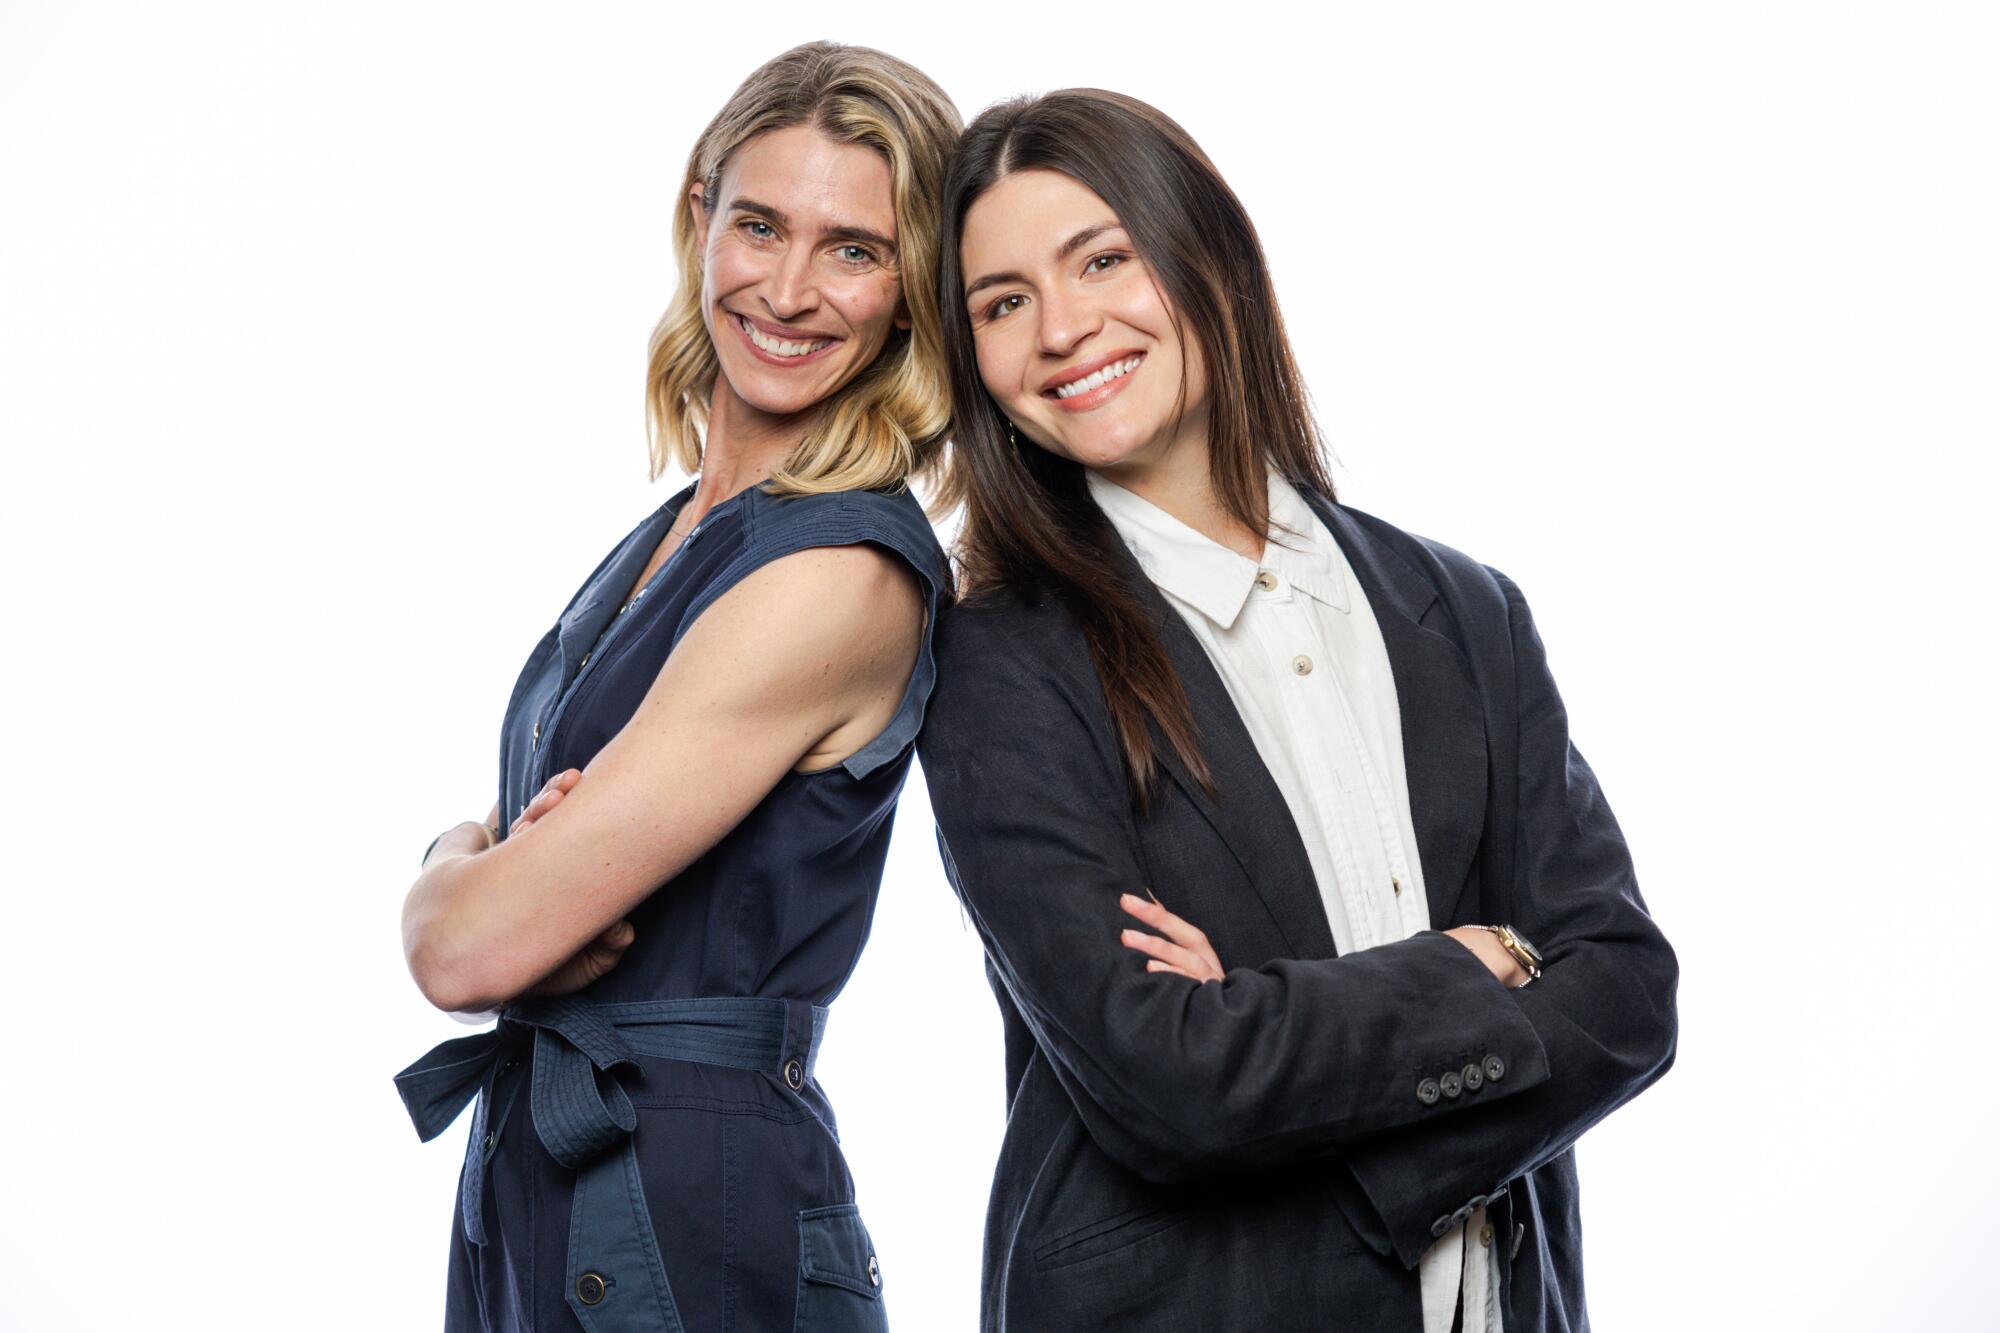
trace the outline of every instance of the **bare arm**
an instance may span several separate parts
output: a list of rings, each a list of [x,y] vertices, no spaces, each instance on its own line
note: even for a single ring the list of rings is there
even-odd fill
[[[751,573],[702,613],[675,648],[632,717],[588,764],[580,781],[532,826],[481,855],[432,856],[410,891],[403,912],[404,949],[413,975],[431,1003],[450,1011],[492,1007],[529,989],[719,841],[803,758],[830,750],[849,754],[892,717],[915,662],[925,608],[914,578],[897,558],[869,545],[812,548],[783,557]]]

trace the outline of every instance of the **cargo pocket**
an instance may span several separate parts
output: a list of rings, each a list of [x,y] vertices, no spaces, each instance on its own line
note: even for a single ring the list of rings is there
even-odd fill
[[[886,1333],[888,1325],[881,1295],[881,1274],[872,1243],[855,1204],[807,1209],[799,1213],[800,1267],[794,1333]]]

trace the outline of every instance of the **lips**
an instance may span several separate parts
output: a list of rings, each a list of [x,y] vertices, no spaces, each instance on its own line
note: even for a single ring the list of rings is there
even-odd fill
[[[823,358],[843,340],[839,337],[766,324],[735,312],[724,310],[742,338],[744,347],[758,360],[769,365],[787,367],[809,364]]]
[[[1127,349],[1111,352],[1071,367],[1050,378],[1042,387],[1040,395],[1068,411],[1083,411],[1098,406],[1118,394],[1145,359],[1146,353]]]

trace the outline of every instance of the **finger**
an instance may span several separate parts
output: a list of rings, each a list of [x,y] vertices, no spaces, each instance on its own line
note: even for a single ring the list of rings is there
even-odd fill
[[[1146,964],[1146,971],[1150,973],[1160,972],[1183,976],[1191,980],[1201,981],[1205,978],[1192,975],[1163,961],[1156,959],[1149,959]]]
[[[1194,952],[1159,937],[1128,929],[1122,932],[1121,939],[1126,946],[1171,964],[1178,970],[1187,971],[1194,975],[1207,975],[1206,961]]]
[[[1149,902],[1130,894],[1123,894],[1120,901],[1124,910],[1150,925],[1162,934],[1189,949],[1199,950],[1207,947],[1207,940],[1202,932],[1157,902]]]
[[[516,819],[512,828],[517,829],[527,824],[535,822],[546,815],[562,800],[564,793],[561,789],[545,788],[542,792],[538,793]]]
[[[574,768],[569,768],[551,778],[551,784],[561,791],[566,792],[573,788],[582,776],[581,770]]]

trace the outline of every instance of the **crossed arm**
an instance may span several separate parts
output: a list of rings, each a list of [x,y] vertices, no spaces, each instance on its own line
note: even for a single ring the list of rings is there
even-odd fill
[[[1663,1071],[1673,1052],[1674,957],[1644,911],[1618,829],[1578,754],[1524,602],[1506,582],[1519,696],[1521,799],[1516,922],[1549,960],[1543,981],[1511,991],[1462,943],[1435,931],[1326,961],[1283,959],[1231,969],[1209,984],[1148,968],[1118,934],[1133,923],[1119,899],[1145,883],[1113,741],[1073,679],[1017,640],[976,627],[941,637],[940,679],[921,752],[949,870],[998,976],[1098,1146],[1137,1174],[1166,1183],[1338,1153],[1348,1160],[1405,1264],[1418,1261],[1437,1213],[1543,1163]],[[1475,1097],[1421,1103],[1412,1070],[1472,1049],[1504,1054],[1508,1073]]]
[[[577,776],[552,779],[509,839],[483,851],[484,838],[465,825],[442,838],[409,890],[402,913],[404,949],[412,975],[431,1003],[453,1012],[496,1007],[540,984],[595,943],[622,946],[618,926],[639,903],[719,841],[795,766],[819,767],[850,755],[892,718],[916,659],[925,609],[914,576],[897,557],[871,545],[803,549],[758,568],[708,607],[675,645],[635,713]]]

